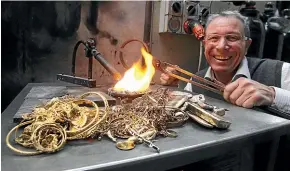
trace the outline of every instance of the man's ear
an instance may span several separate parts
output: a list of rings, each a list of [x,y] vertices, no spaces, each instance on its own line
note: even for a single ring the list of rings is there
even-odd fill
[[[246,40],[246,53],[249,48],[252,42],[252,39],[248,38],[250,39]]]
[[[203,46],[205,46],[205,40],[204,39],[202,40]]]

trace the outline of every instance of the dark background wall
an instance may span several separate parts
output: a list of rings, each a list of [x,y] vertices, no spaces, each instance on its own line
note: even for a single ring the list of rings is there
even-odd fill
[[[143,39],[145,6],[145,2],[110,2],[106,1],[90,2],[71,2],[67,1],[49,2],[44,1],[40,2],[10,2],[1,2],[2,43],[1,61],[2,59],[1,90],[1,110],[2,112],[27,83],[36,82],[52,82],[56,81],[56,74],[61,73],[70,74],[72,52],[75,44],[79,40],[86,40],[91,37],[97,39],[97,49],[103,54],[105,58],[115,66],[120,72],[124,71],[117,58],[117,47],[123,42],[128,39],[134,38]],[[112,78],[101,65],[94,61],[93,70],[93,77],[97,79],[98,84],[106,84],[112,82]],[[83,47],[80,47],[77,53],[77,76],[87,76],[87,58],[84,57]],[[140,53],[140,46],[133,43],[124,55],[130,65]]]
[[[2,111],[27,83],[32,82],[52,81],[52,70],[61,71],[66,72],[68,63],[68,51],[75,41],[76,32],[79,26],[80,22],[81,4],[78,2],[1,2],[1,20],[2,26],[1,30],[2,34],[1,41],[2,76],[1,89],[2,96],[1,109]]]

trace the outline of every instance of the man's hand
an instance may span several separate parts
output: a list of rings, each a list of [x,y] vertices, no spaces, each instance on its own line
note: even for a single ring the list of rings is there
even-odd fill
[[[270,87],[257,82],[249,79],[245,78],[242,77],[231,83],[226,86],[223,95],[225,99],[227,101],[237,105],[240,106],[247,108],[251,108],[255,106],[270,105],[273,103],[275,96],[275,91],[273,87]]]
[[[163,73],[162,72],[160,79],[162,85],[166,85],[177,86],[178,84],[178,79],[175,78],[168,75],[169,74]],[[177,72],[174,68],[170,67],[166,67],[166,70],[171,73],[177,74]]]

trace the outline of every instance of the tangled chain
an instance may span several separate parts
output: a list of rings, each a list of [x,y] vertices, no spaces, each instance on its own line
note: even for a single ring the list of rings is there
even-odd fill
[[[67,140],[85,139],[91,137],[107,135],[114,141],[116,141],[114,137],[123,138],[128,138],[138,134],[142,134],[154,129],[154,134],[149,135],[148,139],[153,139],[157,134],[169,136],[168,127],[178,125],[188,119],[188,115],[176,115],[176,109],[165,106],[170,99],[170,92],[166,89],[158,89],[145,94],[141,97],[135,99],[130,103],[125,103],[122,101],[120,105],[109,107],[107,100],[100,92],[89,92],[77,97],[66,96],[58,98],[54,98],[44,105],[36,107],[32,113],[23,115],[24,121],[12,129],[8,134],[6,138],[6,143],[10,149],[23,155],[33,155],[45,152],[50,153],[58,151],[64,146]],[[33,148],[37,151],[25,151],[17,149],[10,144],[9,138],[14,131],[23,126],[26,126],[20,136],[15,138],[15,142],[25,147]],[[101,109],[92,101],[83,98],[90,95],[97,95],[101,97],[104,102],[105,107]]]
[[[175,117],[176,111],[180,110],[165,106],[171,97],[169,89],[160,88],[155,91],[149,92],[140,97],[133,100],[132,103],[124,103],[119,106],[116,106],[117,109],[113,110],[110,110],[108,115],[110,124],[110,129],[113,135],[122,138],[127,138],[133,135],[130,131],[131,128],[139,134],[144,133],[149,130],[156,129],[157,133],[165,136],[169,135],[167,129],[171,126],[175,126],[182,123],[188,119],[187,115],[180,115]]]
[[[6,138],[6,143],[10,149],[24,155],[33,155],[45,152],[55,152],[61,149],[68,140],[82,139],[87,138],[96,133],[96,129],[99,124],[105,120],[109,108],[107,100],[101,93],[96,92],[84,93],[81,97],[66,96],[59,98],[52,98],[47,104],[36,107],[32,113],[26,114],[23,115],[24,122],[21,123],[13,128],[8,134]],[[17,149],[10,144],[9,139],[12,133],[22,126],[26,126],[20,136],[14,139],[17,143],[25,147],[36,149],[38,151],[25,151]],[[105,104],[105,109],[100,110],[94,102],[89,100],[82,99],[90,95],[97,95],[101,97]]]

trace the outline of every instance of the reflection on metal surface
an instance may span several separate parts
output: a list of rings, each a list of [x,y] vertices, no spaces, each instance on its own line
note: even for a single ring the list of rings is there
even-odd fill
[[[191,118],[200,124],[208,128],[214,128],[214,126],[208,123],[204,120],[193,114],[190,114],[188,111],[187,113],[189,116]]]

